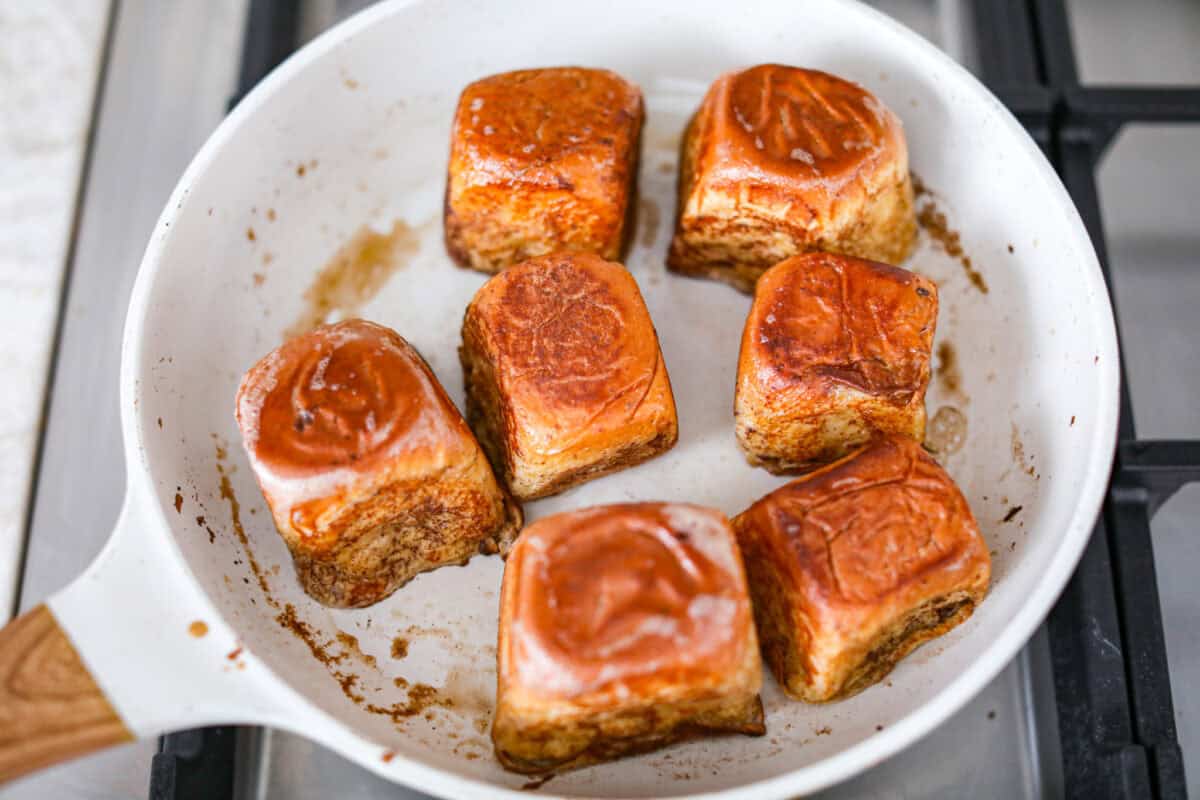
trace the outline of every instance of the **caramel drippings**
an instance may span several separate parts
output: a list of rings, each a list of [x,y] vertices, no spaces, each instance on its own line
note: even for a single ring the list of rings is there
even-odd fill
[[[971,284],[982,293],[988,294],[989,288],[982,274],[974,266],[971,258],[966,254],[961,242],[961,235],[949,226],[946,215],[939,210],[935,202],[931,199],[925,201],[918,210],[917,217],[918,223],[940,247],[948,255],[958,260]],[[927,191],[922,186],[922,192]]]
[[[350,316],[375,295],[395,272],[405,266],[419,248],[419,238],[404,222],[396,220],[388,233],[379,233],[365,226],[342,246],[319,272],[304,294],[305,308],[294,324],[287,329],[284,337],[292,338],[308,331],[327,320],[332,313],[339,312],[343,316]]]
[[[362,652],[355,637],[339,630],[333,640],[323,641],[313,627],[299,617],[294,606],[289,603],[276,617],[276,621],[305,644],[315,659],[322,664],[338,684],[346,697],[367,712],[388,717],[397,725],[410,718],[424,714],[432,708],[454,708],[454,700],[435,687],[422,683],[411,683],[402,677],[394,678],[393,685],[406,693],[404,698],[389,705],[369,703],[360,688],[360,676],[343,668],[348,660],[355,659],[372,669],[377,667],[375,658]]]
[[[274,598],[264,573],[256,558],[241,520],[240,511],[240,504],[234,492],[225,464],[228,452],[217,440],[215,447],[220,496],[229,504],[232,526],[246,556],[247,561],[268,605],[278,609],[278,603]]]
[[[641,213],[638,225],[639,229],[639,241],[642,246],[647,247],[654,246],[661,220],[661,215],[658,205],[652,200],[648,198],[643,198],[639,205]]]
[[[276,617],[276,622],[289,631],[306,645],[315,659],[325,666],[332,677],[336,680],[345,696],[360,706],[365,702],[365,697],[356,688],[360,679],[358,675],[343,670],[339,667],[350,655],[349,651],[331,652],[332,642],[322,642],[311,626],[297,615],[295,607],[289,603]]]
[[[1016,423],[1011,423],[1011,449],[1013,461],[1021,471],[1032,477],[1036,478],[1040,477],[1033,463],[1033,457],[1027,454]]]
[[[375,657],[362,651],[359,645],[357,637],[340,630],[336,633],[336,639],[342,646],[345,652],[362,663],[372,668],[376,668],[376,661]]]
[[[940,385],[945,392],[953,394],[961,390],[962,377],[958,362],[957,353],[953,344],[947,341],[942,341],[937,348],[937,359],[936,374]]]
[[[407,697],[403,700],[386,706],[370,703],[362,706],[368,712],[389,717],[393,723],[398,725],[408,718],[425,714],[428,710],[436,707],[453,708],[454,704],[452,699],[442,696],[437,688],[423,683],[410,683],[407,687]]]

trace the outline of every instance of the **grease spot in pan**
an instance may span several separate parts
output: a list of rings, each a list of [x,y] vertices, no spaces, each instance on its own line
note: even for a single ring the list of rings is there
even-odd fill
[[[639,242],[643,247],[652,247],[656,240],[661,220],[661,215],[658,205],[652,200],[644,197],[640,202],[640,214],[638,222],[639,232]]]
[[[247,560],[267,603],[272,607],[278,609],[279,605],[272,595],[271,589],[258,563],[241,520],[241,508],[232,486],[229,475],[232,470],[226,466],[227,450],[217,435],[213,433],[220,497],[228,503],[231,522],[234,532],[241,544]]]
[[[344,652],[371,668],[376,668],[376,661],[375,657],[362,651],[359,645],[358,638],[343,631],[336,632],[336,640],[343,646]]]
[[[207,523],[206,517],[203,515],[198,515],[195,519],[197,526],[201,527],[207,532],[210,544],[215,542],[215,531]]]
[[[313,657],[324,666],[346,697],[365,711],[390,718],[397,727],[412,718],[435,720],[433,712],[438,709],[453,711],[464,716],[481,735],[487,731],[491,710],[491,701],[486,689],[465,671],[452,669],[447,672],[446,685],[441,688],[399,677],[393,678],[393,686],[404,693],[403,697],[391,703],[368,702],[364,693],[370,689],[362,675],[347,668],[351,661],[378,673],[377,658],[362,651],[355,636],[338,630],[331,640],[321,635],[316,628],[301,618],[295,606],[289,603],[282,606],[274,597],[254,554],[241,520],[241,508],[229,478],[232,468],[226,465],[227,450],[219,438],[214,435],[220,496],[229,503],[233,529],[242,545],[246,560],[260,587],[268,604],[278,611],[275,621],[306,645]],[[406,637],[427,636],[453,642],[453,635],[449,630],[412,625],[405,631]],[[478,753],[458,753],[465,758],[479,758]],[[226,578],[226,585],[233,589],[233,583]],[[461,745],[471,746],[468,740]]]
[[[443,696],[437,688],[423,683],[410,683],[406,688],[407,696],[402,700],[386,706],[370,703],[361,705],[368,712],[389,717],[395,725],[400,725],[404,720],[420,715],[427,715],[431,709],[436,707],[453,708],[454,704],[452,700]]]
[[[304,294],[304,309],[298,318],[285,332],[287,339],[302,334],[327,321],[336,313],[343,318],[350,316],[378,292],[395,271],[404,267],[419,248],[419,238],[405,222],[396,219],[387,233],[379,233],[365,225],[341,247],[318,273]]]
[[[1019,469],[1031,477],[1040,478],[1033,463],[1034,459],[1033,456],[1026,453],[1025,448],[1020,436],[1020,432],[1016,424],[1012,422],[1011,427],[1011,450],[1013,461]]]
[[[489,686],[494,680],[494,676],[474,667],[464,667],[454,666],[447,671],[444,683],[440,691],[443,697],[451,703],[454,707],[473,719],[489,721],[493,708]]]
[[[966,440],[967,428],[967,418],[960,410],[952,406],[941,406],[930,420],[926,429],[925,447],[936,457],[940,459],[953,454],[962,449]]]
[[[344,695],[354,703],[361,705],[365,702],[365,697],[357,689],[360,679],[359,675],[338,668],[350,655],[348,651],[332,652],[333,641],[323,642],[317,635],[316,631],[306,622],[299,618],[294,606],[288,603],[276,617],[276,622],[306,644],[314,658],[323,665],[339,685]]]
[[[957,394],[961,391],[962,377],[958,362],[957,353],[953,344],[947,341],[942,341],[937,347],[936,354],[937,358],[936,375],[940,386],[947,394]]]
[[[965,252],[959,232],[950,226],[947,216],[939,207],[934,197],[933,191],[923,183],[919,177],[913,174],[912,179],[915,195],[920,201],[917,211],[917,221],[922,230],[947,254],[958,261],[971,285],[982,293],[987,294],[989,290],[986,280],[980,271],[976,269],[970,256]]]

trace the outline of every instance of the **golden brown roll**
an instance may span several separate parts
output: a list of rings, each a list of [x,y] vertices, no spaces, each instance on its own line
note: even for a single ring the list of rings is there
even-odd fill
[[[360,319],[320,327],[275,349],[247,372],[237,394],[236,415],[250,462],[279,531],[292,554],[301,585],[315,600],[334,607],[358,607],[380,601],[420,572],[444,565],[465,563],[475,552],[506,552],[521,523],[520,511],[499,485],[474,436],[420,355],[392,330]]]
[[[493,273],[529,258],[561,250],[594,253],[609,259],[619,258],[635,172],[638,140],[644,114],[640,89],[608,70],[565,67],[516,71],[484,78],[463,89],[453,123],[444,219],[446,250],[459,265]]]
[[[464,317],[460,355],[464,370],[468,419],[512,494],[519,499],[541,498],[598,476],[639,463],[669,449],[677,440],[676,410],[668,375],[652,322],[633,276],[622,266],[588,254],[561,253],[527,261],[492,278],[476,293]]]
[[[761,499],[733,520],[748,574],[757,625],[765,659],[788,695],[811,703],[846,698],[883,679],[902,658],[925,641],[945,633],[967,619],[986,594],[990,576],[990,554],[963,495],[942,468],[913,440],[895,436],[881,439],[846,458],[792,482]]]
[[[687,130],[681,157],[677,224],[667,266],[684,274],[721,279],[748,293],[764,270],[785,258],[809,251],[837,252],[890,263],[902,263],[915,243],[916,226],[906,144],[900,120],[869,92],[855,84],[819,71],[769,64],[723,75],[712,85]]]
[[[793,257],[768,270],[759,280],[742,338],[735,394],[735,427],[738,441],[751,463],[781,474],[838,458],[880,433],[903,434],[919,441],[924,437],[926,415],[924,399],[930,376],[930,360],[938,307],[937,285],[922,276],[897,267],[839,255],[819,253]]]
[[[692,505],[648,503],[599,507],[542,518],[522,531],[506,564],[500,604],[497,705],[491,734],[498,759],[509,770],[531,773],[570,769],[648,750],[701,733],[732,732],[760,735],[765,731],[760,698],[761,663],[741,559],[728,521],[720,512]]]

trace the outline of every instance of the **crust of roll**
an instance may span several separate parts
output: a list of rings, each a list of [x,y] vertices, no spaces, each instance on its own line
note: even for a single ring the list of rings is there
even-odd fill
[[[362,607],[382,600],[419,573],[445,565],[465,563],[474,553],[506,553],[522,524],[521,510],[497,481],[477,441],[424,360],[409,344],[391,330],[358,319],[321,327],[278,348],[255,365],[241,381],[236,414],[247,453],[275,523],[292,556],[300,584],[311,597],[331,607]],[[367,380],[355,386],[328,386],[333,380],[318,361],[319,378],[310,372],[288,372],[295,365],[328,353],[329,341],[366,342],[365,350],[340,369],[365,373],[385,350],[395,359],[388,368],[407,377],[388,388],[388,402],[357,436],[394,429],[392,437],[375,448],[345,444],[345,430],[355,427],[343,420],[336,432],[317,440],[319,406],[334,407],[345,399],[348,417],[361,411],[362,397],[374,384]],[[297,388],[280,375],[299,374],[306,385],[322,392],[321,402],[310,409],[296,400]],[[298,415],[293,426],[290,416],[274,428],[263,427],[264,409],[268,403]],[[283,448],[293,458],[269,457],[270,451]]]
[[[747,570],[764,659],[789,696],[816,704],[850,697],[884,678],[902,658],[926,641],[946,633],[967,619],[988,591],[991,557],[965,499],[951,478],[916,442],[900,437],[885,437],[840,461],[797,480],[762,498],[733,521]]]
[[[390,482],[384,473],[372,482],[374,488],[338,500],[339,512],[330,517],[326,526],[338,534],[329,547],[311,547],[289,526],[276,525],[289,547],[299,582],[306,593],[325,606],[344,608],[364,607],[379,602],[423,572],[445,566],[464,565],[476,554],[507,554],[522,524],[522,510],[496,483],[488,462],[479,451],[459,464],[444,471],[431,471],[422,479]]]
[[[505,769],[530,774],[563,771],[652,750],[684,739],[719,733],[764,734],[765,728],[761,699],[761,662],[746,590],[745,575],[729,523],[718,511],[674,504],[639,504],[588,509],[541,519],[523,532],[506,564],[501,596],[498,648],[498,692],[492,735],[497,757]],[[534,563],[538,553],[553,552],[553,540],[589,518],[618,519],[665,513],[685,514],[701,523],[674,524],[671,531],[684,542],[691,536],[724,564],[721,590],[738,598],[740,611],[728,626],[721,626],[719,654],[689,662],[691,640],[667,649],[668,655],[653,663],[629,664],[619,652],[613,662],[599,661],[617,671],[611,675],[591,673],[591,680],[564,691],[556,686],[554,667],[533,677],[524,669],[530,653],[520,645],[520,633],[538,625],[549,628],[548,637],[568,622],[554,619],[536,624],[525,616],[521,595],[547,579]],[[585,669],[596,664],[581,661],[591,642],[571,640],[569,668]],[[633,605],[617,588],[613,603],[621,610]],[[629,581],[627,570],[615,570],[609,577]],[[635,660],[652,658],[634,645]],[[643,586],[654,584],[647,576],[639,576]]]
[[[681,151],[676,228],[667,262],[672,271],[720,280],[749,293],[758,277],[773,264],[802,252],[829,251],[895,264],[908,257],[916,241],[916,224],[906,142],[900,120],[871,94],[855,84],[819,71],[767,64],[724,75],[713,84],[686,131]]]
[[[609,259],[620,258],[636,172],[638,144],[644,113],[639,87],[606,70],[564,67],[515,71],[487,77],[469,85],[461,95],[453,123],[444,216],[445,241],[448,253],[458,265],[492,273],[527,259],[559,251],[594,253]]]
[[[824,253],[793,257],[772,268],[760,279],[741,342],[735,397],[735,428],[738,442],[750,462],[777,473],[790,473],[839,458],[878,434],[899,434],[921,441],[926,419],[924,399],[930,376],[930,361],[938,308],[937,285],[918,274],[884,264]]]
[[[561,253],[522,263],[489,280],[478,292],[465,312],[460,353],[467,396],[467,418],[512,494],[522,501],[543,497],[656,456],[676,444],[678,427],[673,392],[652,322],[633,276],[622,266],[588,254]]]

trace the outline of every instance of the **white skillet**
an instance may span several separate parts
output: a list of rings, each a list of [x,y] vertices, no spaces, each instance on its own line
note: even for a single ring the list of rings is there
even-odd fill
[[[848,701],[818,708],[789,701],[767,680],[767,737],[713,739],[554,778],[541,792],[566,796],[790,797],[843,780],[895,753],[949,717],[1010,660],[1043,619],[1068,578],[1091,531],[1106,484],[1115,434],[1118,376],[1114,327],[1108,297],[1084,228],[1050,166],[1008,112],[965,71],[920,37],[870,9],[840,0],[735,3],[705,0],[647,9],[637,0],[566,3],[557,0],[396,2],[375,6],[318,38],[282,65],[238,106],[193,160],[164,210],[143,261],[127,320],[121,380],[129,495],[110,544],[85,575],[47,604],[127,728],[138,736],[212,723],[259,723],[303,733],[390,779],[443,796],[497,797],[520,788],[528,779],[504,773],[492,757],[485,730],[493,697],[495,617],[502,562],[494,557],[426,574],[374,608],[352,611],[322,609],[301,592],[240,450],[231,414],[237,380],[301,313],[303,291],[334,252],[366,223],[385,231],[396,218],[409,224],[420,246],[360,314],[392,327],[418,346],[460,406],[463,392],[456,352],[462,310],[484,276],[453,268],[441,248],[441,203],[451,115],[459,90],[475,77],[523,66],[578,64],[612,68],[643,86],[649,111],[641,164],[639,230],[627,264],[641,285],[658,328],[680,408],[681,442],[665,457],[527,507],[527,517],[595,503],[632,499],[688,500],[735,513],[782,481],[745,465],[733,438],[731,404],[737,348],[748,299],[724,286],[670,275],[662,265],[673,213],[674,166],[679,133],[707,84],[725,69],[771,61],[821,68],[859,81],[880,96],[905,122],[913,168],[931,189],[991,290],[983,295],[927,238],[908,265],[940,281],[942,301],[938,338],[958,354],[961,389],[934,384],[929,413],[951,404],[969,420],[966,447],[947,459],[994,551],[994,586],[970,622],[908,658],[886,682]],[[453,706],[394,720],[363,708],[405,701],[397,677],[434,686]],[[270,592],[261,589],[221,492],[216,453],[219,444],[251,550]],[[275,619],[290,605],[317,645],[341,663],[327,666]],[[338,630],[353,635],[375,666],[335,641]],[[397,635],[410,642],[406,658],[390,657]],[[188,629],[199,620],[209,632],[198,639]]]

